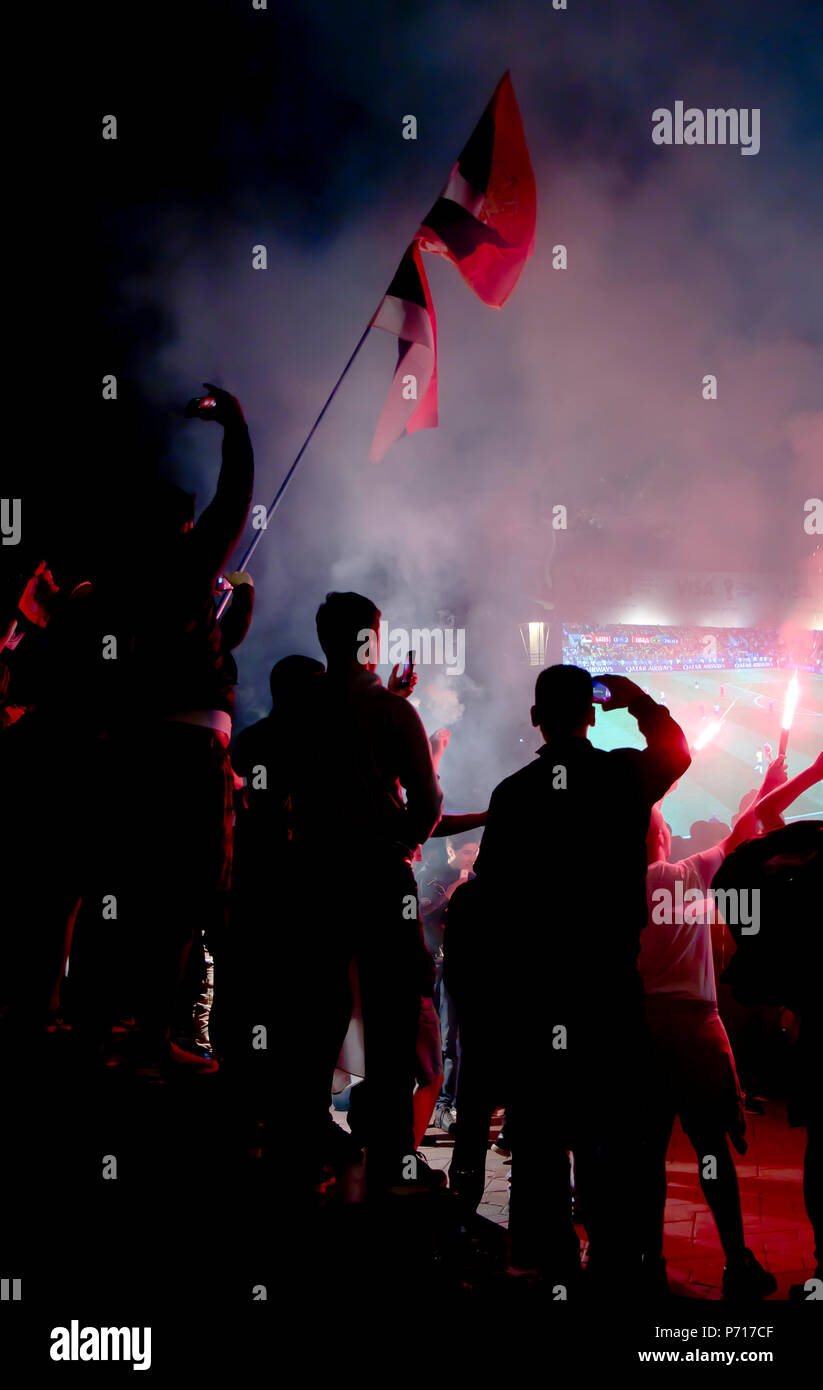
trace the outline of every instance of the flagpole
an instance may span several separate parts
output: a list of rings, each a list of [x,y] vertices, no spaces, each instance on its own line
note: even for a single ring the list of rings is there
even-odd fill
[[[242,558],[238,569],[244,572],[261,538],[277,508],[300,461],[338,390],[364,343],[369,332],[373,325],[374,314],[368,323],[313,424],[299,451],[283,479],[273,500],[267,509],[265,523],[257,532]],[[231,598],[232,590],[225,593],[217,610],[216,616],[219,621]]]

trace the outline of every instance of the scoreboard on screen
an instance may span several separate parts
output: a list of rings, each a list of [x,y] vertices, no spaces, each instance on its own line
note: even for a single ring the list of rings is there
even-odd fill
[[[611,671],[629,673],[645,672],[775,669],[790,666],[823,673],[823,633],[811,631],[794,638],[791,649],[781,642],[777,629],[733,628],[708,628],[684,626],[608,625],[598,628],[563,623],[562,634],[562,663],[581,665],[597,676]]]

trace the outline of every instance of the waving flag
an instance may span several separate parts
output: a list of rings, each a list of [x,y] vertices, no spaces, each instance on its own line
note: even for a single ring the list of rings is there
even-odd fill
[[[370,454],[370,462],[379,462],[393,443],[404,435],[437,426],[436,325],[434,308],[417,244],[413,243],[406,252],[370,325],[394,334],[398,339],[398,362],[392,383],[375,432]]]
[[[508,71],[506,72],[450,175],[448,183],[421,226],[416,238],[424,250],[449,257],[481,300],[491,307],[501,308],[513,290],[534,247],[536,215],[536,187],[519,111]]]

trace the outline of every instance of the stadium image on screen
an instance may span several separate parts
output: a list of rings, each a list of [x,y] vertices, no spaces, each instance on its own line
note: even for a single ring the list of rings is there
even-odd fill
[[[787,745],[787,770],[790,777],[807,767],[823,747],[823,632],[806,631],[786,646],[776,629],[681,626],[563,624],[562,663],[580,665],[598,679],[611,672],[627,675],[658,701],[665,704],[686,733],[692,753],[692,766],[663,802],[664,815],[674,834],[697,842],[701,822],[716,820],[729,826],[743,797],[759,787],[767,763],[777,755],[788,685],[796,670],[800,690]],[[636,724],[627,711],[601,711],[598,706],[591,742],[605,748],[645,746]],[[794,802],[786,821],[823,816],[823,796],[817,787]]]

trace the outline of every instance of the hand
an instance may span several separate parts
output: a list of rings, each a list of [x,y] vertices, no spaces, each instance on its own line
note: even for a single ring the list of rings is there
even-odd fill
[[[617,709],[626,708],[639,696],[643,696],[643,691],[638,685],[626,676],[616,675],[604,675],[597,678],[609,689],[611,696],[610,700],[602,704],[602,708],[607,711]]]
[[[0,727],[5,728],[10,727],[20,720],[27,711],[27,707],[9,704],[4,704],[0,710]]]
[[[788,780],[785,755],[778,755],[769,765],[764,775],[761,787],[761,795],[765,795],[772,791],[779,786],[785,784]]]
[[[442,755],[448,745],[451,735],[451,730],[444,728],[436,731],[430,738],[430,743],[433,757],[436,758]]]
[[[247,584],[254,588],[254,581],[249,573],[242,571],[236,571],[223,576],[228,583],[234,588],[241,584]]]
[[[31,623],[40,628],[46,627],[50,619],[54,599],[59,592],[59,588],[55,582],[52,574],[45,561],[41,561],[28,581],[18,603],[18,608]]]
[[[413,672],[408,682],[404,682],[398,677],[399,663],[393,667],[391,672],[387,681],[387,689],[391,692],[403,698],[408,698],[411,694],[418,681],[418,677],[417,672]]]
[[[203,397],[193,397],[186,406],[184,414],[188,418],[197,418],[215,421],[225,427],[235,423],[245,424],[244,417],[239,402],[234,396],[211,383],[203,382],[209,394]]]

